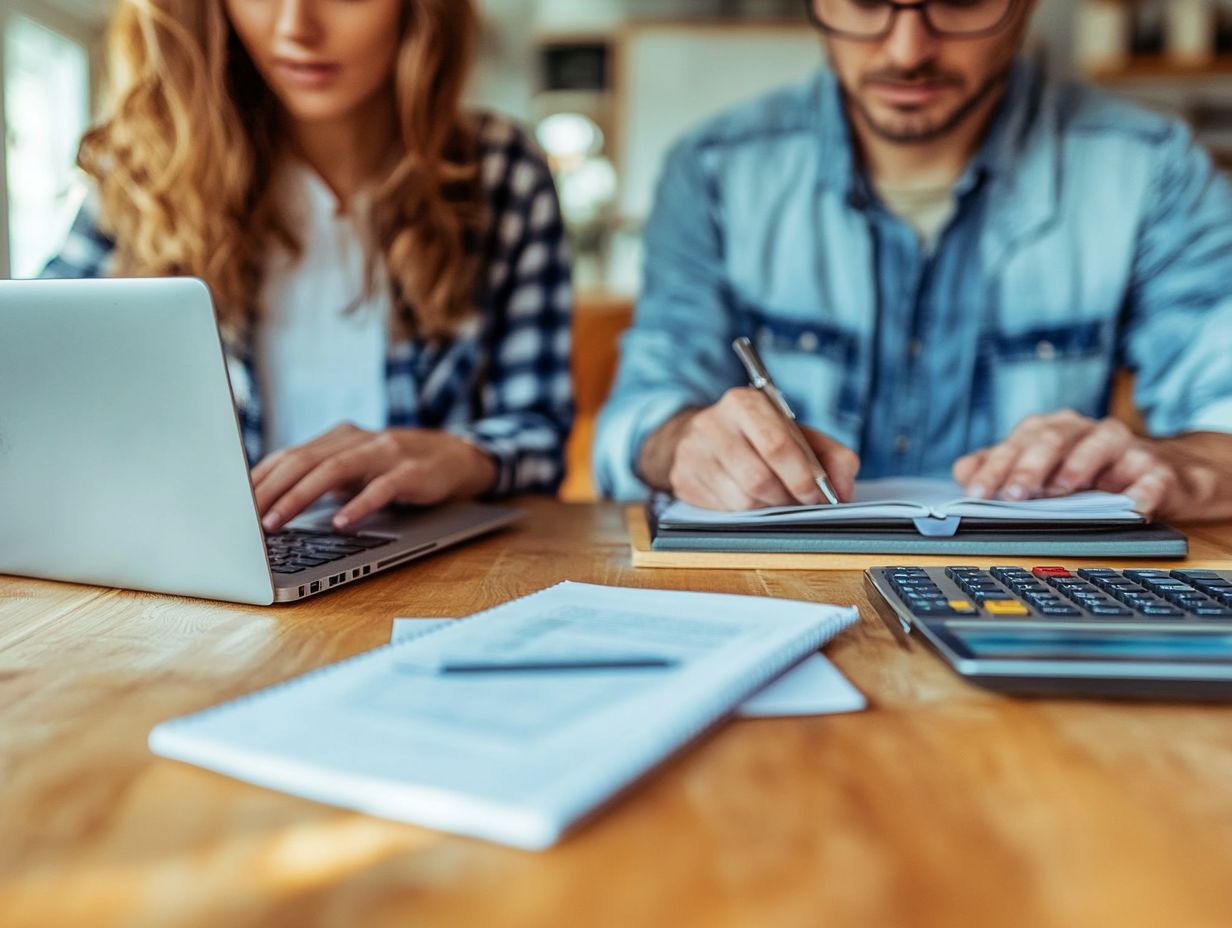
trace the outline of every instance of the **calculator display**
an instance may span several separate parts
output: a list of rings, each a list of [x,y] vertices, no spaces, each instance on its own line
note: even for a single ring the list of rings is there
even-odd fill
[[[949,625],[947,629],[976,659],[1128,660],[1206,663],[1232,663],[1232,633],[1214,633],[1117,632],[1109,630],[1094,632],[1071,630],[1053,632],[1037,629],[1005,630],[992,629],[978,630],[959,628]]]

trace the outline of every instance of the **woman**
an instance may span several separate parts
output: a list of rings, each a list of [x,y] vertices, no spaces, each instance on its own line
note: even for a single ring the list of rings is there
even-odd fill
[[[569,276],[555,191],[543,159],[520,133],[499,118],[466,116],[458,109],[477,20],[471,0],[123,0],[110,31],[114,101],[107,119],[83,140],[79,162],[97,185],[62,253],[45,272],[54,277],[192,275],[206,280],[214,294],[263,524],[272,532],[328,492],[353,494],[334,520],[342,530],[387,503],[430,504],[453,498],[554,490],[563,475],[562,450],[572,415],[569,372]]]

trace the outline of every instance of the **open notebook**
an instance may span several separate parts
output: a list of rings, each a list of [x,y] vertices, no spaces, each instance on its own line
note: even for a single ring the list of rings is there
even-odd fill
[[[531,849],[550,847],[575,823],[731,712],[739,703],[858,619],[856,609],[758,597],[631,589],[564,583],[400,643],[378,649],[233,702],[155,727],[149,738],[152,751],[271,788],[373,814]],[[447,672],[443,668],[461,663],[517,661],[532,663],[632,656],[658,657],[670,667],[563,671]]]
[[[936,537],[953,536],[965,519],[979,524],[1020,525],[1028,527],[1033,523],[1081,525],[1140,524],[1144,521],[1129,497],[1101,492],[1086,492],[1059,498],[1021,501],[983,500],[965,497],[960,486],[947,480],[893,479],[858,482],[853,502],[838,505],[777,507],[736,513],[710,510],[675,501],[657,510],[659,529],[750,530],[818,526],[872,526],[896,523],[911,524],[922,534]]]

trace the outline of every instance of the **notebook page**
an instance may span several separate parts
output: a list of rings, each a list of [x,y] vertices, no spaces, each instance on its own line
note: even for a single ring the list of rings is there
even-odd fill
[[[947,514],[973,518],[1004,519],[1019,521],[1142,521],[1141,515],[1134,510],[1134,500],[1124,495],[1090,491],[1063,497],[1034,499],[1025,501],[962,499],[955,500],[945,505],[942,510]]]
[[[528,847],[547,847],[568,825],[731,709],[734,705],[856,619],[856,610],[771,599],[564,584],[406,642],[374,651],[275,688],[156,728],[149,739],[154,751],[274,788],[390,817]],[[680,668],[575,673],[442,674],[431,671],[444,658],[485,654],[564,655],[572,648],[628,648],[635,646],[683,661]]]
[[[962,487],[951,480],[923,478],[888,478],[857,482],[852,502],[835,506],[794,506],[767,508],[735,513],[706,509],[678,501],[671,502],[659,515],[660,524],[666,527],[690,525],[736,527],[834,523],[843,521],[956,516],[1017,521],[1140,521],[1142,517],[1133,511],[1133,501],[1127,496],[1091,491],[1058,498],[1021,501],[975,499],[964,496]]]
[[[730,526],[753,525],[812,524],[849,520],[890,519],[906,519],[926,517],[933,509],[954,499],[962,492],[956,485],[948,481],[909,478],[857,482],[852,502],[835,505],[773,507],[741,512],[712,510],[673,500],[659,515],[660,524],[665,526],[686,525],[723,525]]]

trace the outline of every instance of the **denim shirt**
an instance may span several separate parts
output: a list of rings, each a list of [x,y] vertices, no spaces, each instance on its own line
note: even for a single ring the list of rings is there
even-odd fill
[[[717,402],[727,389],[747,383],[729,343],[740,334],[752,337],[801,420],[858,451],[865,476],[945,475],[956,457],[1004,439],[1025,416],[1070,408],[1093,418],[1107,415],[1113,374],[1122,367],[1136,372],[1135,400],[1153,435],[1232,430],[1232,189],[1183,126],[1080,85],[1052,82],[1026,61],[1018,61],[983,144],[957,185],[958,211],[931,256],[924,254],[909,226],[881,206],[858,165],[836,80],[829,72],[731,111],[690,134],[670,155],[646,236],[645,284],[633,327],[625,336],[616,385],[598,424],[594,461],[599,486],[607,495],[633,499],[647,492],[634,467],[644,441],[676,412]]]

